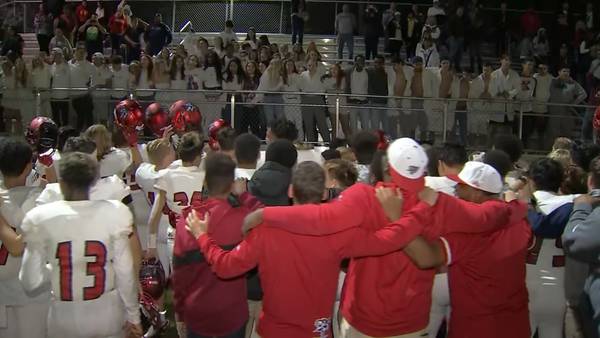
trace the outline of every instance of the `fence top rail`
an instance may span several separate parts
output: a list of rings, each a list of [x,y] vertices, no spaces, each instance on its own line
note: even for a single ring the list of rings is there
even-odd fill
[[[596,109],[596,106],[584,104],[577,104],[561,103],[537,101],[532,99],[526,100],[519,100],[515,99],[511,100],[504,99],[456,98],[415,97],[407,96],[392,96],[360,94],[335,93],[288,91],[273,91],[239,90],[225,90],[189,89],[185,90],[177,89],[139,89],[117,88],[102,88],[90,87],[88,88],[62,88],[40,89],[33,90],[38,93],[49,92],[90,92],[94,91],[111,93],[114,92],[127,92],[128,94],[139,93],[154,93],[158,92],[190,94],[197,93],[203,93],[217,95],[238,94],[261,94],[305,96],[324,96],[344,98],[384,99],[401,100],[420,100],[449,102],[461,102],[497,104],[505,104],[509,105],[518,104],[531,104],[560,107]],[[6,89],[2,87],[2,92]]]

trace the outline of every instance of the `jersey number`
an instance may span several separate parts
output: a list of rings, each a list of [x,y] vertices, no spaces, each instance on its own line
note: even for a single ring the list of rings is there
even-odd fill
[[[174,202],[178,203],[179,206],[188,206],[195,202],[201,202],[202,200],[202,193],[197,191],[194,191],[190,202],[188,195],[184,192],[179,192],[174,194]]]
[[[84,253],[85,257],[93,257],[96,259],[92,262],[88,262],[86,268],[86,274],[93,277],[94,281],[92,286],[83,288],[83,300],[86,301],[99,298],[105,292],[106,273],[105,269],[107,252],[103,243],[99,241],[85,241],[84,248]],[[73,301],[72,254],[72,241],[58,243],[56,253],[56,257],[59,261],[60,285],[61,301]]]
[[[528,252],[527,259],[527,264],[536,265],[539,257],[539,255],[543,241],[543,238],[539,237],[532,237],[532,242],[529,246],[530,248]],[[565,263],[565,255],[556,255],[552,257],[552,267],[564,267]],[[561,249],[563,248],[561,238],[557,238],[555,241],[555,247]]]
[[[7,262],[9,255],[9,254],[8,250],[4,244],[1,244],[0,247],[0,266],[4,266]],[[16,229],[12,227],[13,231],[16,231]]]

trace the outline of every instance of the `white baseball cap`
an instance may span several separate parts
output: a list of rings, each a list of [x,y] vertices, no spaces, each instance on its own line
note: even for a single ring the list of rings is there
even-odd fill
[[[503,184],[501,176],[496,169],[489,165],[478,161],[468,161],[458,175],[450,175],[447,177],[461,184],[465,184],[476,189],[495,194],[500,193],[503,187]]]
[[[396,173],[402,177],[415,180],[423,177],[428,163],[428,158],[423,148],[414,140],[410,138],[400,138],[391,143],[387,150],[387,156],[390,167]]]

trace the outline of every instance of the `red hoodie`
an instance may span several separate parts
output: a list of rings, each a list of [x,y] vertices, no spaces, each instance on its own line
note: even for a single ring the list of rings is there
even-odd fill
[[[258,333],[264,338],[282,338],[331,337],[331,321],[333,305],[335,300],[340,265],[342,258],[386,253],[396,250],[404,246],[417,236],[424,224],[430,221],[431,209],[426,203],[421,203],[397,222],[376,232],[356,227],[333,235],[319,237],[296,235],[264,224],[251,232],[249,236],[234,250],[227,252],[219,248],[207,234],[199,237],[198,242],[207,260],[218,275],[224,278],[237,276],[258,265],[264,294],[262,311],[258,326]],[[375,196],[371,193],[365,202],[366,208],[360,212],[361,217],[382,223],[388,222]],[[314,225],[318,227],[326,227],[326,224]]]
[[[228,279],[220,279],[210,269],[198,247],[194,238],[185,227],[185,219],[192,209],[197,211],[201,214],[210,213],[210,222],[208,226],[208,232],[218,245],[228,249],[234,248],[242,239],[241,227],[245,216],[263,205],[250,194],[244,193],[237,199],[231,197],[227,200],[210,198],[185,209],[177,224],[173,261],[173,285],[176,311],[192,332],[206,336],[223,336],[236,331],[242,327],[248,319],[248,310],[246,296],[246,280],[244,276]]]
[[[379,257],[368,257],[351,260],[342,295],[341,312],[348,322],[362,333],[372,336],[391,336],[411,333],[424,329],[428,323],[431,300],[431,292],[435,270],[419,270],[401,250]],[[385,222],[379,222],[366,216],[364,211],[369,209],[368,200],[374,196],[374,188],[363,184],[356,184],[343,192],[338,201],[321,205],[305,205],[288,207],[264,208],[263,221],[271,226],[275,226],[298,234],[315,235],[324,235],[334,233],[358,226],[371,230],[375,230],[385,226]],[[470,203],[440,193],[433,211],[433,220],[424,230],[425,237],[432,239],[442,234],[453,232],[484,232],[507,225],[511,219],[523,218],[526,214],[526,206],[518,202],[510,203],[499,201],[491,201],[481,204]],[[417,192],[423,188],[419,180],[412,180],[403,191],[404,200],[403,213],[415,207]]]

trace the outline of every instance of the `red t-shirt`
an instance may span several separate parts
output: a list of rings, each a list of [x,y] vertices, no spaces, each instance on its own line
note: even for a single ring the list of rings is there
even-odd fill
[[[346,320],[362,333],[372,336],[391,336],[411,333],[427,328],[431,303],[431,292],[435,270],[419,270],[401,250],[379,257],[368,257],[351,260],[342,295],[341,312]],[[264,209],[263,221],[271,226],[275,226],[298,234],[315,235],[326,235],[354,227],[376,230],[386,225],[386,222],[368,217],[364,210],[380,206],[375,197],[374,188],[363,184],[356,184],[343,192],[338,201],[328,204],[285,207],[269,207]],[[466,202],[444,194],[439,194],[438,200],[433,209],[433,221],[425,227],[423,235],[431,240],[442,234],[453,232],[483,232],[507,225],[512,218],[519,219],[525,217],[527,208],[521,203],[516,202],[509,204],[499,201],[491,201],[481,204]],[[417,200],[414,195],[405,197],[403,208],[405,213],[413,208]],[[373,198],[376,203],[369,203]]]
[[[528,307],[528,295],[525,281],[526,277],[525,263],[528,245],[531,235],[531,230],[527,221],[524,219],[500,230],[484,234],[448,234],[439,239],[446,248],[449,267],[448,271],[449,285],[451,292],[451,315],[448,338],[476,338],[480,337],[493,338],[530,338]]]
[[[127,26],[127,22],[124,16],[123,16],[116,13],[110,17],[109,22],[109,31],[111,34],[115,34],[122,35],[126,32]]]
[[[81,4],[77,6],[75,13],[78,20],[79,24],[83,24],[84,23],[90,18],[91,14],[87,7],[82,6]]]
[[[202,215],[209,211],[210,217],[208,232],[218,245],[230,249],[235,247],[242,239],[241,229],[244,217],[252,211],[261,206],[260,202],[246,192],[238,200],[240,205],[235,207],[227,200],[211,199],[193,205],[189,208],[185,209],[177,224],[173,263],[173,283],[176,311],[192,332],[206,336],[223,336],[232,333],[241,328],[248,319],[248,310],[246,296],[246,279],[243,275],[237,278],[221,279],[214,274],[201,253],[194,238],[185,227],[185,220],[191,209],[196,210]]]
[[[263,308],[258,326],[258,333],[264,338],[282,338],[331,337],[331,317],[336,294],[340,264],[343,258],[347,257],[383,254],[403,247],[418,235],[424,224],[428,222],[431,215],[429,206],[421,202],[413,211],[404,216],[397,222],[376,232],[356,227],[333,235],[319,237],[298,235],[271,227],[266,223],[251,232],[248,237],[233,250],[228,252],[221,250],[207,234],[197,239],[207,260],[218,275],[224,278],[237,276],[258,265],[261,282],[264,293]],[[382,209],[376,207],[377,201],[373,195],[372,204],[363,212],[371,219],[378,222],[387,222]]]

